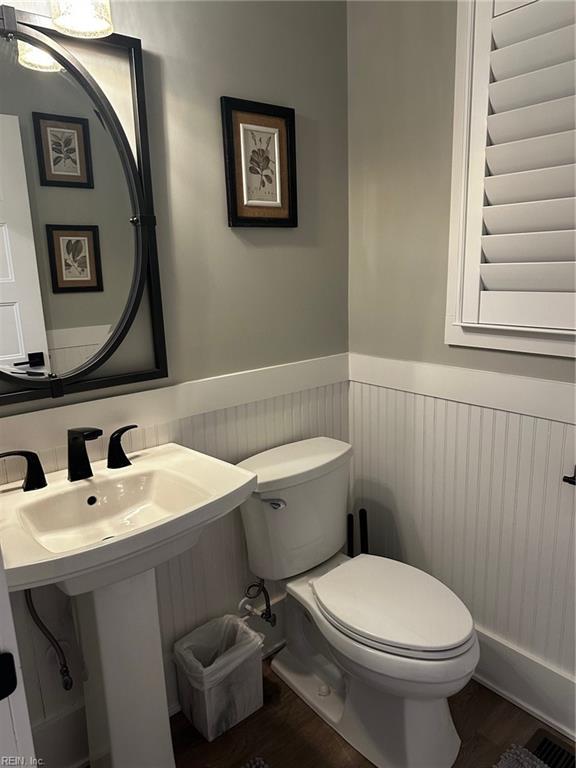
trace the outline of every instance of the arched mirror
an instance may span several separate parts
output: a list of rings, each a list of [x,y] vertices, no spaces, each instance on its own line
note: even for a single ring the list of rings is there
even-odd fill
[[[154,220],[150,199],[125,130],[103,89],[61,38],[51,37],[34,25],[8,18],[5,5],[0,40],[0,378],[11,385],[55,396],[74,390],[114,354],[127,334],[137,314],[150,275],[149,260],[155,257]],[[158,311],[159,294],[153,295],[156,306],[146,308],[148,313]],[[141,134],[136,136],[136,145],[143,149]]]

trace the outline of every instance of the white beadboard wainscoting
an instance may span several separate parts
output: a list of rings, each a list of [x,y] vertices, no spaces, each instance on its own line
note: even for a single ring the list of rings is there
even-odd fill
[[[562,482],[563,474],[572,474],[575,461],[575,430],[572,424],[478,404],[476,388],[462,386],[463,370],[443,367],[442,378],[419,369],[414,376],[414,363],[352,360],[350,394],[350,438],[354,447],[353,492],[356,507],[368,508],[371,552],[400,559],[429,572],[451,587],[470,608],[481,636],[482,654],[477,678],[569,734],[574,728],[574,487]],[[532,411],[529,401],[535,380],[519,381],[515,396],[521,411]],[[497,407],[511,392],[497,393],[498,377],[504,390],[512,377],[489,374],[494,388],[485,398]],[[570,385],[540,382],[550,398],[562,398]],[[534,399],[533,409],[558,412],[558,403]],[[432,390],[434,395],[418,393]]]
[[[46,331],[51,371],[56,372],[69,371],[81,365],[95,354],[103,345],[110,331],[110,325],[76,327],[48,330]]]
[[[6,418],[0,425],[1,445],[34,446],[33,417],[41,417],[35,440],[46,472],[66,467],[65,429],[87,420],[108,430],[131,421],[147,425],[124,435],[126,450],[137,450],[173,441],[234,463],[279,444],[319,435],[348,439],[348,392],[347,355],[216,378],[212,389],[203,382],[53,409],[38,413]],[[82,662],[76,639],[71,600],[54,586],[32,590],[38,612],[60,641],[68,657],[75,685],[71,693],[62,690],[55,654],[27,613],[23,593],[13,593],[11,597],[37,754],[44,758],[47,768],[76,768],[87,764],[87,742],[82,693]],[[235,612],[250,578],[239,511],[237,510],[206,528],[195,548],[156,569],[169,706],[175,712],[178,704],[171,654],[173,641],[201,623],[227,612]],[[20,478],[22,470],[19,462],[0,460],[0,483]],[[92,460],[105,457],[106,436],[88,446]],[[239,403],[230,407],[201,413],[201,407],[208,409],[216,403]],[[275,397],[262,398],[263,393],[283,392]],[[300,390],[284,393],[289,386]],[[334,382],[318,387],[320,381]]]

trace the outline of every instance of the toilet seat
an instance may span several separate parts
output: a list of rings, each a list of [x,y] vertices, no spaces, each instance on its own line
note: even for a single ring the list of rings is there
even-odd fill
[[[313,580],[310,584],[316,605],[323,616],[334,628],[359,644],[393,655],[425,660],[449,659],[467,652],[475,643],[473,620],[467,608],[451,590],[435,578],[418,569],[391,559],[368,555],[361,555],[342,564]]]
[[[352,640],[361,645],[387,654],[420,660],[436,660],[451,659],[459,655],[466,653],[476,642],[474,634],[463,644],[454,648],[441,651],[416,650],[388,644],[371,640],[361,636],[342,626],[339,622],[329,615],[326,612],[320,604],[316,602],[317,607],[322,615],[329,623],[335,629]]]

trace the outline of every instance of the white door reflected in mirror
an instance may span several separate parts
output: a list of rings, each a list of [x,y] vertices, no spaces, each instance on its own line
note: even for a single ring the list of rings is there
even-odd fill
[[[0,365],[10,368],[16,364],[25,361],[30,353],[42,352],[47,366],[35,370],[48,372],[48,347],[43,313],[38,311],[42,303],[23,151],[18,117],[11,115],[0,115],[0,328]],[[13,370],[24,373],[26,366],[19,366]]]

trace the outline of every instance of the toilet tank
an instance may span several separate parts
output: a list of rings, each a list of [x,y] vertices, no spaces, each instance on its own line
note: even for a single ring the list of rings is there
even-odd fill
[[[263,452],[241,462],[239,466],[254,472],[258,479],[257,491],[240,507],[247,543],[250,570],[256,575],[265,579],[280,580],[305,572],[328,559],[341,549],[346,540],[346,515],[349,468],[352,449],[348,443],[324,437],[318,437],[285,445]]]

